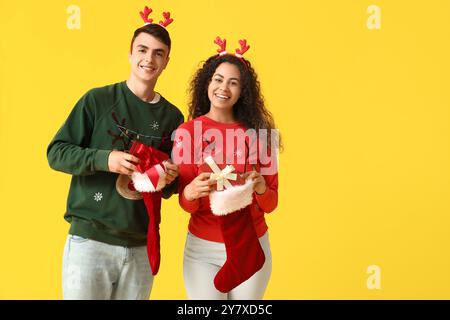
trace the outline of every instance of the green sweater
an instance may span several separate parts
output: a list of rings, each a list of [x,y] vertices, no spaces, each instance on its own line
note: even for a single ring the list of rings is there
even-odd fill
[[[143,200],[130,200],[123,197],[116,191],[116,182],[119,175],[108,171],[108,157],[112,150],[128,151],[134,138],[170,154],[172,146],[171,134],[184,120],[181,112],[173,105],[161,96],[160,101],[153,104],[142,101],[127,87],[126,81],[90,90],[79,100],[63,125],[56,134],[47,149],[48,164],[56,170],[71,174],[72,178],[64,217],[71,225],[69,233],[114,245],[129,246],[145,245],[148,223],[148,215]],[[175,182],[163,189],[163,197],[168,198],[176,189]]]

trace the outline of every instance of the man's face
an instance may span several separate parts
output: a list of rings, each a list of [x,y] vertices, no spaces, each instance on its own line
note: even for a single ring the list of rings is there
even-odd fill
[[[129,60],[131,64],[131,70],[133,75],[138,79],[145,81],[156,81],[159,76],[166,67],[169,60],[169,47],[148,33],[142,32],[135,39],[132,47],[132,51],[129,55]]]

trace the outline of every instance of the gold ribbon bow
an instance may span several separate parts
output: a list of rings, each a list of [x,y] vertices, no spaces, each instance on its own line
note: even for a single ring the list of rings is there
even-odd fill
[[[205,162],[207,163],[213,172],[210,177],[210,179],[218,181],[217,182],[217,189],[218,191],[222,191],[224,187],[228,188],[232,187],[231,183],[227,180],[235,180],[237,179],[237,175],[236,173],[232,173],[235,169],[232,165],[228,165],[222,170],[218,167],[214,160],[211,156],[209,156],[205,158]]]

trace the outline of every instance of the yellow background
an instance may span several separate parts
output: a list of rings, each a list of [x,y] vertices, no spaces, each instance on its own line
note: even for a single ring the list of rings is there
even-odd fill
[[[215,52],[214,38],[218,35],[227,38],[229,50],[235,48],[240,38],[246,38],[252,47],[246,54],[258,72],[266,100],[282,133],[286,147],[280,158],[279,208],[267,217],[273,256],[273,271],[265,299],[450,299],[450,170],[450,114],[450,21],[450,2],[446,0],[412,1],[369,1],[357,0],[335,1],[272,1],[212,0],[96,1],[12,1],[0,0],[0,139],[2,149],[0,159],[0,299],[60,299],[62,251],[69,226],[63,219],[70,176],[49,169],[46,158],[46,147],[80,96],[91,88],[125,80],[129,74],[127,55],[132,32],[142,24],[138,12],[147,4],[154,8],[153,17],[159,21],[162,11],[170,10],[175,21],[169,28],[173,42],[170,64],[159,80],[157,90],[186,113],[187,85],[199,62]],[[182,259],[188,215],[178,207],[177,197],[163,203],[162,240],[162,264],[153,286],[152,299],[185,299],[182,272]],[[366,25],[368,7],[373,3],[381,8],[381,30],[369,30]],[[69,30],[65,24],[70,15],[65,11],[73,3],[81,8],[81,30]],[[366,283],[370,264],[381,267],[381,289],[370,290]]]

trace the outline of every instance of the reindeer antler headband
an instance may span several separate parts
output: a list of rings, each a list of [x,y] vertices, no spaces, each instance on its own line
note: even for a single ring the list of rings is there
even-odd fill
[[[243,40],[239,40],[240,48],[236,48],[234,55],[237,57],[241,59],[243,58],[243,54],[249,50],[250,46],[248,45],[247,44],[247,40],[245,39],[241,39]],[[220,49],[216,49],[219,54],[219,56],[227,55],[228,54],[226,50],[226,39],[221,39],[218,35],[215,40],[214,43],[218,45]]]
[[[145,25],[154,23],[153,22],[153,19],[149,18],[149,15],[154,11],[146,6],[145,7],[143,11],[140,11],[140,15],[143,20],[145,23]],[[163,12],[164,21],[159,21],[159,25],[160,25],[165,28],[171,23],[173,22],[173,20],[170,16],[170,12]]]

